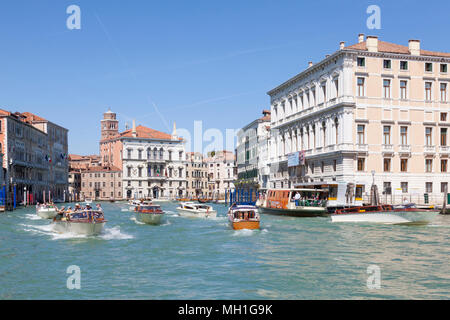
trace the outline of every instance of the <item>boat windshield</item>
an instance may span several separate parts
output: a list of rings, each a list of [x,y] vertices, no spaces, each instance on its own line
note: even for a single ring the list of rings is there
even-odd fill
[[[239,211],[234,211],[233,214],[235,219],[244,220],[254,219],[256,218],[256,214],[254,210],[237,210]]]

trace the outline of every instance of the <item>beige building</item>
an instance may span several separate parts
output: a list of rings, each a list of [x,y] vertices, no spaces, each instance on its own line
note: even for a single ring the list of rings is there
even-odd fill
[[[237,173],[235,157],[234,153],[230,151],[218,151],[209,153],[207,158],[204,160],[207,165],[208,171],[208,197],[216,199],[224,199],[225,195],[225,191],[229,190],[234,189],[234,182],[237,177]]]
[[[122,184],[122,171],[120,168],[112,167],[95,166],[97,167],[91,167],[85,170],[81,171],[81,195],[80,199],[89,199],[102,201],[115,200],[119,200],[123,199]]]
[[[361,33],[356,44],[348,46],[341,42],[338,50],[316,64],[310,63],[307,69],[269,92],[272,108],[270,152],[271,187],[281,187],[313,185],[325,185],[331,189],[330,200],[342,203],[357,203],[367,196],[374,177],[384,202],[399,202],[405,199],[418,203],[425,203],[424,194],[428,193],[431,202],[442,202],[442,193],[450,180],[448,164],[450,151],[448,137],[450,126],[450,106],[448,94],[450,79],[448,68],[450,61],[450,54],[421,49],[421,41],[411,39],[407,46],[384,42],[373,36],[365,38]],[[297,152],[306,158],[297,165],[295,160],[289,164],[288,157],[297,160]],[[345,195],[350,189],[355,197],[349,200]]]
[[[191,152],[186,154],[187,159],[186,168],[186,174],[187,186],[186,184],[187,197],[191,197],[191,198],[207,196],[208,194],[208,168],[207,164],[203,160],[203,155],[198,152]]]

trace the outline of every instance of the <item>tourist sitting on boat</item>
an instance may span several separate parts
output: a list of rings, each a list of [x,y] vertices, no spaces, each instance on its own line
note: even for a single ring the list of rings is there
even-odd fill
[[[75,208],[75,209],[73,210],[78,211],[82,209],[79,203],[76,203]]]

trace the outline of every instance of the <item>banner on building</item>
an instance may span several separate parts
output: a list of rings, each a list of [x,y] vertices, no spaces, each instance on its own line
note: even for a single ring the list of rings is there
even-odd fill
[[[305,151],[297,151],[299,152],[295,152],[288,155],[288,167],[293,167],[306,164],[305,163]]]

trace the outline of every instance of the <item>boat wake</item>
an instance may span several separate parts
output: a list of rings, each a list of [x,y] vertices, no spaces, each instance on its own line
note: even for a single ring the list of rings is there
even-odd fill
[[[234,237],[251,236],[254,234],[255,234],[255,230],[246,229],[242,229],[240,230],[235,230],[233,234]]]
[[[99,237],[102,239],[107,240],[127,240],[135,238],[131,235],[124,233],[123,234],[120,230],[120,227],[116,226],[117,227],[109,228],[105,228],[103,232]]]
[[[26,219],[33,220],[41,220],[43,219],[36,214],[26,214],[25,217]]]
[[[140,225],[144,225],[145,223],[138,221],[135,216],[132,216],[130,219],[130,220],[135,222],[136,224]]]

